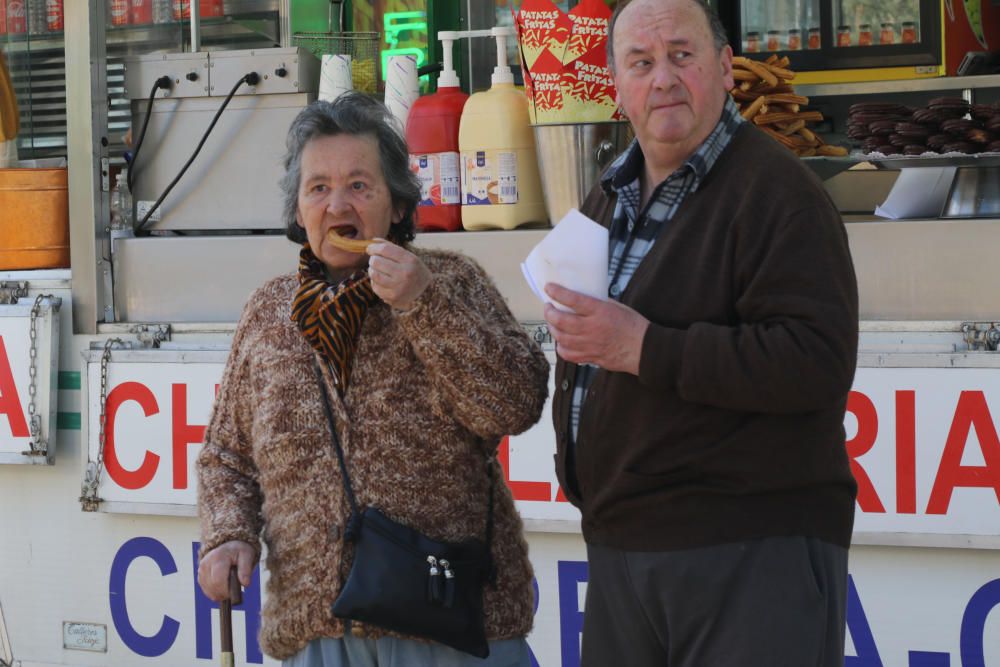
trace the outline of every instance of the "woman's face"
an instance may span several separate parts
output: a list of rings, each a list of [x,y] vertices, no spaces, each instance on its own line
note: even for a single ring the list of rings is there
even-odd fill
[[[304,228],[311,250],[333,273],[340,273],[366,267],[369,255],[348,252],[334,247],[325,239],[331,230],[349,238],[360,239],[387,238],[391,224],[399,222],[399,213],[393,210],[391,194],[382,172],[376,139],[372,136],[340,134],[315,138],[307,143],[303,151],[301,165],[302,175],[298,192],[297,223]]]

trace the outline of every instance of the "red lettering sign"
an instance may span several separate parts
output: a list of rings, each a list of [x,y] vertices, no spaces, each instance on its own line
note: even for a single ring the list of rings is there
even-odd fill
[[[188,489],[188,479],[187,452],[190,445],[203,443],[206,425],[192,425],[187,422],[187,388],[185,384],[175,383],[172,387],[172,447],[173,469],[173,489]]]
[[[29,431],[14,380],[3,338],[0,335],[0,414],[6,414],[8,418],[12,437],[29,437]]]
[[[960,395],[927,507],[927,514],[947,514],[953,490],[958,487],[993,488],[1000,503],[1000,440],[983,392],[979,391],[963,391]],[[961,461],[970,433],[974,428],[977,435],[977,439],[985,461],[985,466],[962,466]]]
[[[113,481],[124,489],[135,490],[148,485],[155,475],[160,457],[147,450],[142,463],[136,470],[126,470],[120,463],[117,457],[115,443],[115,420],[119,407],[127,401],[134,401],[143,409],[144,415],[148,417],[159,412],[155,396],[145,385],[137,382],[125,382],[113,388],[107,396],[105,418],[105,443],[104,462],[105,468]]]
[[[851,470],[858,484],[857,502],[863,512],[885,513],[885,509],[867,473],[855,459],[869,452],[876,442],[878,431],[878,416],[875,406],[869,397],[859,392],[852,390],[849,394],[847,405],[847,412],[853,413],[857,420],[857,432],[854,437],[846,442],[846,446]]]

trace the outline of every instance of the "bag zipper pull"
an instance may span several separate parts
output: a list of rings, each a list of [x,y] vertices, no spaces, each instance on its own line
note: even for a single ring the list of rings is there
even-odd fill
[[[427,598],[429,602],[434,603],[440,602],[441,598],[441,592],[439,586],[440,576],[440,572],[437,559],[432,555],[428,555],[426,559],[430,567],[429,572],[427,594]]]
[[[439,562],[444,569],[444,599],[443,603],[446,608],[450,608],[454,605],[455,587],[455,576],[453,570],[451,570],[449,561],[443,559]]]

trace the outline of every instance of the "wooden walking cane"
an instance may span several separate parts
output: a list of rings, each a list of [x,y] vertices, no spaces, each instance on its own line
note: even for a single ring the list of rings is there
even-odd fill
[[[229,572],[229,595],[227,599],[220,602],[221,667],[235,667],[235,661],[233,645],[232,620],[232,605],[242,603],[242,595],[241,586],[237,574],[237,569],[234,565]]]

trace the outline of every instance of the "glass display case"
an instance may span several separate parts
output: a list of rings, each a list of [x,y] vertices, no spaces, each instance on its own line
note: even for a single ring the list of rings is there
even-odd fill
[[[67,142],[65,32],[65,3],[72,0],[0,0],[0,47],[6,54],[20,114],[20,129],[17,139],[18,157],[22,160],[67,155]],[[107,136],[112,163],[120,162],[130,125],[129,101],[124,98],[123,62],[126,57],[156,52],[183,52],[191,49],[190,0],[107,0],[104,8],[107,76],[108,120]],[[279,0],[199,0],[201,50],[221,50],[274,47],[280,44]]]
[[[741,0],[732,3],[716,0],[715,4],[730,33],[735,54],[764,59],[772,53],[789,57],[795,71],[804,73],[803,81],[810,82],[888,78],[917,78],[943,75],[941,5],[933,0],[835,0],[828,2],[817,0]],[[870,70],[863,74],[846,74],[850,70]]]

